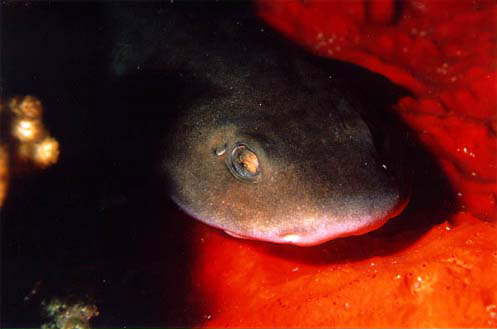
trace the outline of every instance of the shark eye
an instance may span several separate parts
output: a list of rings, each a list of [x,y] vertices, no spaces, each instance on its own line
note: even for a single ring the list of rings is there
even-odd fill
[[[250,182],[255,183],[259,182],[261,177],[261,170],[259,160],[256,153],[250,149],[247,145],[243,144],[236,144],[232,150],[229,157],[227,159],[227,166],[230,171],[236,178],[246,182]]]

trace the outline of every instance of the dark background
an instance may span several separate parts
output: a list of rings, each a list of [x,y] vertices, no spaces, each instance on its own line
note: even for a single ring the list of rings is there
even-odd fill
[[[1,87],[3,96],[31,94],[40,98],[44,107],[44,122],[50,133],[60,142],[61,155],[58,163],[44,172],[12,176],[9,193],[1,213],[1,327],[35,327],[43,323],[41,302],[57,296],[70,300],[81,300],[96,304],[101,314],[92,321],[95,326],[192,325],[195,321],[194,309],[183,300],[188,297],[190,252],[186,240],[192,220],[182,214],[167,198],[155,165],[162,131],[159,123],[167,120],[167,113],[152,111],[159,98],[158,89],[145,87],[164,84],[160,77],[149,75],[146,86],[135,80],[120,82],[108,78],[108,54],[110,45],[102,23],[101,6],[91,3],[8,2],[1,5]],[[162,91],[160,103],[169,96]],[[29,294],[33,288],[37,294]]]

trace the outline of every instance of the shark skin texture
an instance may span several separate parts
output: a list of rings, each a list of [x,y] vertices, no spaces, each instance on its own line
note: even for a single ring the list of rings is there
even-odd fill
[[[497,230],[496,226],[497,118],[496,62],[497,58],[497,6],[491,1],[346,1],[306,1],[282,2],[258,1],[259,15],[280,32],[318,54],[356,64],[383,75],[411,93],[400,99],[395,109],[434,158],[449,182],[456,198],[450,211],[437,211],[429,207],[415,206],[380,229],[365,235],[334,240],[315,247],[300,247],[239,240],[201,224],[195,224],[192,234],[195,256],[191,271],[193,289],[189,298],[199,308],[199,327],[497,327]]]

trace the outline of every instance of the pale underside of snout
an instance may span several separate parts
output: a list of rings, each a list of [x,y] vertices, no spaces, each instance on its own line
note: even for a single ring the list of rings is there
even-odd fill
[[[291,244],[301,246],[315,246],[337,238],[362,235],[375,230],[384,225],[390,219],[395,217],[401,213],[409,202],[408,197],[401,202],[396,205],[388,212],[375,216],[371,216],[347,218],[338,218],[327,217],[315,219],[311,219],[304,217],[300,218],[296,217],[293,219],[303,222],[319,222],[319,225],[305,228],[301,226],[293,229],[281,230],[276,230],[272,232],[251,231],[249,235],[238,234],[225,229],[225,233],[236,238],[244,239],[265,241],[284,244]]]
[[[241,205],[233,205],[229,199],[221,198],[218,205],[209,202],[209,210],[197,212],[183,204],[179,200],[175,200],[189,215],[209,225],[223,230],[228,234],[237,238],[266,241],[270,242],[303,246],[314,246],[338,238],[365,234],[382,226],[390,219],[395,217],[401,213],[408,203],[409,198],[393,197],[389,198],[383,197],[371,197],[369,209],[354,202],[347,206],[341,205],[342,211],[337,211],[331,207],[317,210],[313,207],[302,205],[291,204],[285,207],[285,211],[277,210],[278,205],[272,204],[272,200],[268,200],[264,209],[242,209]],[[270,212],[273,206],[278,215]]]

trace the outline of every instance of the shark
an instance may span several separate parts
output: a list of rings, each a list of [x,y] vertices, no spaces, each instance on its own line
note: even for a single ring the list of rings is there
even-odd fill
[[[251,4],[217,3],[106,4],[113,26],[115,45],[112,51],[111,70],[115,77],[122,78],[138,70],[153,70],[161,72],[174,83],[174,91],[168,90],[172,85],[156,86],[165,90],[164,108],[174,101],[175,113],[164,125],[160,169],[165,178],[167,191],[172,200],[189,215],[234,237],[305,246],[317,245],[336,238],[364,234],[378,228],[401,213],[409,202],[409,191],[403,154],[406,148],[406,133],[396,127],[382,115],[389,109],[379,108],[352,86],[359,77],[358,69],[312,54],[274,31],[257,18]]]

